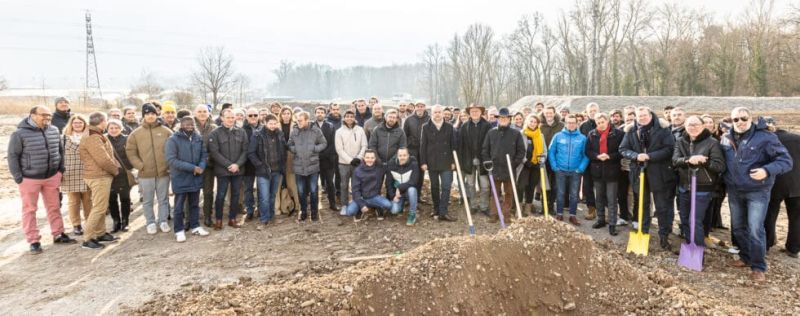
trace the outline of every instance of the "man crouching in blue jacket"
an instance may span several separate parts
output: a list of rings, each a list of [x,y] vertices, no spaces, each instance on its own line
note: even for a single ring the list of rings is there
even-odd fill
[[[565,128],[560,132],[555,135],[548,150],[548,156],[549,164],[556,174],[556,181],[557,187],[556,194],[557,200],[556,211],[558,220],[563,220],[564,197],[564,193],[568,188],[569,200],[569,211],[570,213],[569,222],[576,226],[581,226],[576,217],[578,197],[582,175],[589,164],[589,159],[585,154],[585,150],[587,138],[577,130],[578,126],[577,119],[573,114],[566,116],[565,123]]]
[[[737,106],[731,113],[734,128],[722,137],[721,143],[726,159],[727,169],[724,175],[731,214],[732,232],[740,248],[739,258],[731,264],[736,267],[751,267],[751,280],[762,282],[766,279],[767,264],[765,260],[766,250],[766,233],[763,225],[770,197],[770,192],[777,176],[791,170],[793,162],[786,148],[781,144],[776,135],[768,131],[766,123],[760,116],[754,124],[749,109]]]

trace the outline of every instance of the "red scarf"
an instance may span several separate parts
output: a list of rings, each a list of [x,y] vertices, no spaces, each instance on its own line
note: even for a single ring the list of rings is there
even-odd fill
[[[598,129],[599,135],[600,133],[599,149],[599,153],[602,154],[608,154],[608,143],[607,145],[608,135],[610,130],[611,129],[607,127],[604,131],[602,131]]]

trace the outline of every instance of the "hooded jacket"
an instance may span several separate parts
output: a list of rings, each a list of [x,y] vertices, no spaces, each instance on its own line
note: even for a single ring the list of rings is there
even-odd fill
[[[639,188],[639,173],[642,165],[637,162],[637,157],[639,153],[645,153],[649,155],[650,159],[648,160],[645,172],[650,191],[674,190],[676,183],[676,175],[673,169],[671,159],[673,154],[675,141],[670,131],[670,124],[666,120],[660,119],[651,111],[652,120],[647,127],[648,131],[644,138],[648,140],[647,146],[643,147],[640,141],[642,136],[639,132],[642,128],[638,123],[629,125],[626,125],[625,135],[620,146],[620,152],[623,157],[631,160],[629,175],[631,186],[637,193]]]
[[[723,173],[725,169],[725,159],[718,141],[712,137],[710,132],[705,128],[695,140],[691,140],[688,133],[683,133],[676,143],[672,159],[673,166],[677,169],[680,180],[680,185],[686,190],[691,190],[691,174],[690,169],[697,168],[696,177],[697,190],[700,192],[711,192],[715,190],[718,182],[720,179],[719,175]],[[706,163],[698,166],[690,165],[687,162],[690,157],[695,155],[700,155],[708,157]]]
[[[210,159],[214,162],[214,174],[217,176],[238,176],[243,174],[244,165],[247,160],[247,153],[249,141],[246,136],[246,132],[241,128],[234,126],[230,127],[220,126],[210,133],[208,139],[208,151]],[[237,164],[239,168],[238,172],[234,173],[230,172],[227,168],[233,164]]]
[[[58,172],[63,172],[64,168],[64,149],[60,139],[60,135],[57,127],[50,125],[40,129],[29,116],[17,125],[17,130],[12,133],[9,141],[7,155],[9,170],[16,183],[21,183],[23,178],[40,179],[46,179],[51,177]]]
[[[492,173],[495,180],[502,181],[512,179],[508,167],[506,155],[510,157],[513,170],[525,159],[525,147],[522,134],[509,126],[503,127],[498,126],[490,130],[484,140],[482,148],[482,162],[489,161],[493,161],[493,169]]]
[[[139,170],[139,177],[144,178],[155,178],[168,176],[168,166],[165,155],[165,146],[168,138],[172,135],[172,131],[168,128],[157,122],[151,124],[145,123],[131,133],[128,137],[126,148],[126,152],[129,160],[135,169]]]
[[[368,148],[376,150],[381,161],[388,161],[396,155],[397,150],[401,147],[407,147],[407,139],[403,130],[396,123],[392,128],[388,128],[385,123],[377,127],[376,127],[371,138],[369,140]]]
[[[760,117],[751,124],[751,128],[742,135],[740,140],[736,142],[733,127],[721,140],[721,145],[724,152],[727,168],[724,174],[724,179],[728,189],[747,192],[769,190],[773,187],[777,176],[790,171],[793,166],[793,161],[786,148],[780,142],[777,136],[773,133],[768,131],[766,122]],[[764,168],[768,175],[765,179],[758,181],[750,177],[750,169]]]
[[[401,165],[397,157],[395,157],[389,162],[388,167],[389,173],[393,179],[391,183],[394,189],[399,189],[401,193],[405,193],[410,187],[414,187],[418,181],[420,172],[416,158],[410,155],[408,161],[404,164]]]
[[[456,136],[453,128],[451,124],[443,121],[439,129],[437,129],[432,120],[422,126],[420,153],[420,165],[427,165],[428,170],[435,171],[451,171],[454,163],[453,156],[453,151],[457,148],[456,141]]]
[[[483,144],[487,134],[492,128],[489,122],[482,118],[476,123],[471,120],[471,119],[460,126],[458,153],[460,166],[464,174],[474,174],[473,160],[477,158],[482,164],[483,160],[481,157]],[[478,167],[479,171],[481,175],[486,175],[486,170],[481,167]]]
[[[359,209],[366,205],[365,200],[380,194],[383,182],[383,177],[385,174],[385,170],[378,158],[372,166],[367,166],[365,162],[362,161],[361,165],[354,170],[351,180],[351,190],[352,198],[358,205]]]
[[[202,189],[203,183],[203,174],[194,175],[194,168],[198,167],[202,169],[206,172],[207,166],[208,154],[203,142],[202,135],[195,130],[190,134],[180,131],[173,134],[168,140],[166,144],[166,158],[169,166],[172,190],[175,194],[198,192]]]
[[[279,129],[273,132],[266,128],[261,128],[250,139],[248,151],[248,160],[253,164],[255,175],[262,177],[270,177],[272,172],[278,172],[284,175],[284,167],[286,166],[287,152],[286,143],[283,136],[283,132]]]
[[[307,176],[320,172],[320,161],[319,154],[324,151],[327,146],[327,142],[322,132],[319,128],[315,128],[311,126],[312,122],[307,122],[310,124],[304,128],[296,128],[292,130],[288,144],[289,150],[294,154],[293,161],[293,170],[296,175]]]
[[[338,163],[348,165],[354,158],[362,159],[367,148],[368,142],[363,128],[354,123],[352,128],[344,124],[335,133],[334,145],[338,158]]]
[[[108,177],[113,177],[119,174],[119,164],[114,156],[114,150],[110,141],[105,137],[100,129],[94,126],[88,126],[89,134],[82,139],[79,148],[81,159],[84,165],[84,179],[96,179]]]
[[[430,121],[430,116],[426,110],[421,117],[415,114],[408,117],[404,123],[403,130],[407,138],[408,146],[411,151],[418,150],[421,144],[421,140],[422,126],[426,123]]]
[[[596,158],[600,153],[600,144],[601,134],[596,128],[588,133],[586,149],[586,155],[590,160],[589,169],[593,180],[601,180],[605,182],[618,182],[621,175],[621,162],[622,156],[619,151],[619,147],[624,137],[624,133],[610,124],[606,127],[609,128],[607,139],[607,146],[609,159],[602,161]]]
[[[554,136],[548,150],[548,159],[551,169],[556,172],[570,172],[583,173],[586,169],[589,163],[589,158],[585,155],[587,139],[579,130],[568,131],[566,128]]]

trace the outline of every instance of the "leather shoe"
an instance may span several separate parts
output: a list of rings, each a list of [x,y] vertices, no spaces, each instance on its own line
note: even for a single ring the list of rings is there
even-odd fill
[[[569,222],[575,226],[579,226],[582,224],[580,224],[575,216],[570,216],[569,218]]]
[[[232,219],[228,221],[228,226],[235,228],[240,228],[241,226],[236,219]]]
[[[216,220],[214,227],[214,230],[221,230],[223,228],[223,224],[222,220]]]

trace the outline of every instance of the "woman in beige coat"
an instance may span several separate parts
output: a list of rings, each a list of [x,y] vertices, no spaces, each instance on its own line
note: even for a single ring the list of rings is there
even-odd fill
[[[64,148],[64,163],[65,171],[62,178],[61,185],[61,192],[66,194],[69,218],[75,235],[82,235],[83,233],[80,210],[83,206],[83,215],[84,219],[89,217],[92,204],[90,191],[84,181],[84,168],[83,163],[80,158],[79,149],[80,141],[88,132],[88,120],[83,116],[78,114],[72,116],[65,127],[62,137],[62,144]]]

